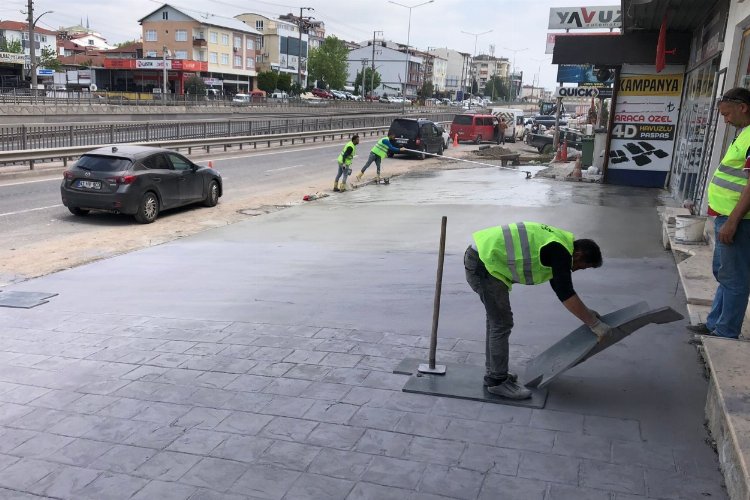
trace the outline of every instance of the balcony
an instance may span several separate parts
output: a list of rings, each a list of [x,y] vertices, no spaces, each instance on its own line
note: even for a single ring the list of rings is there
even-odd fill
[[[193,39],[193,46],[196,47],[207,47],[207,41],[206,39],[202,37],[198,37],[194,36]]]

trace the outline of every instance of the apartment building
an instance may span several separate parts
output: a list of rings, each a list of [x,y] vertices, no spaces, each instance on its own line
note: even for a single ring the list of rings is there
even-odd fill
[[[471,74],[476,80],[478,85],[479,93],[483,94],[487,81],[492,77],[496,76],[504,80],[510,76],[510,64],[508,59],[503,57],[497,57],[485,54],[481,54],[472,59],[472,67]]]
[[[404,91],[404,77],[406,66],[406,53],[389,47],[398,47],[392,42],[376,41],[374,51],[371,40],[360,43],[361,47],[349,50],[347,86],[353,86],[358,72],[362,71],[363,64],[369,67],[374,66],[375,70],[381,77],[381,85],[374,89],[374,93],[381,95],[386,94],[390,96],[402,95]],[[416,96],[422,82],[424,61],[422,57],[409,54],[409,77],[406,88],[406,97]],[[375,53],[374,63],[371,56]]]
[[[257,65],[262,45],[262,33],[236,19],[209,14],[195,14],[186,12],[169,4],[164,4],[139,20],[143,34],[143,60],[114,60],[107,62],[110,68],[135,70],[139,73],[133,76],[134,86],[159,88],[165,63],[168,71],[168,91],[175,93],[184,93],[184,83],[190,77],[197,74],[214,87],[229,93],[245,92],[256,88]]]
[[[244,13],[234,17],[238,20],[262,34],[263,38],[262,52],[258,71],[272,71],[291,74],[293,82],[297,80],[298,73],[301,79],[300,85],[307,87],[307,65],[309,38],[308,34],[303,32],[300,38],[300,32],[298,27],[295,23],[272,18],[254,13]]]
[[[30,51],[34,50],[38,61],[45,49],[53,53],[57,52],[56,32],[44,29],[37,26],[34,27],[34,43],[29,43],[28,23],[13,21],[0,21],[0,39],[9,43],[19,41],[23,50],[22,54],[1,53],[0,60],[0,86],[18,86],[29,75]]]
[[[463,94],[470,85],[471,59],[470,54],[461,52],[447,48],[432,48],[427,52],[436,57],[446,61],[445,68],[445,81],[444,88],[441,90],[449,94],[451,98],[458,99],[462,98]],[[438,73],[435,70],[433,74]]]

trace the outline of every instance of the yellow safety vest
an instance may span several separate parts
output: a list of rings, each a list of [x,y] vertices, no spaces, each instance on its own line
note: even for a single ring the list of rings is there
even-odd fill
[[[750,147],[750,126],[746,126],[728,148],[719,166],[716,170],[708,187],[708,198],[710,208],[721,215],[729,215],[737,204],[748,181],[748,174],[744,170],[747,152]],[[750,218],[750,213],[744,215],[745,220]]]
[[[389,150],[389,147],[384,143],[387,137],[380,139],[371,150],[372,153],[380,157],[381,159],[386,157]]]
[[[354,156],[356,153],[356,145],[350,140],[344,147],[339,155],[337,160],[339,164],[343,164],[348,166],[352,163]],[[343,156],[345,152],[350,146],[352,149],[351,155],[344,160]]]
[[[552,268],[541,263],[541,249],[546,245],[552,242],[560,243],[573,255],[574,234],[545,224],[530,222],[521,222],[501,226],[496,226],[475,232],[473,237],[480,258],[488,272],[496,278],[504,282],[510,289],[513,283],[530,285],[543,283],[553,278]]]

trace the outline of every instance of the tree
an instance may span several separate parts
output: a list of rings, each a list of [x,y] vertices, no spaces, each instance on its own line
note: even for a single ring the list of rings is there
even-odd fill
[[[258,88],[265,91],[268,94],[272,93],[276,90],[278,78],[277,72],[269,71],[257,73],[257,80]]]
[[[423,98],[424,99],[433,97],[434,91],[434,86],[432,82],[430,81],[425,81],[422,86],[422,87],[419,92],[419,96]]]
[[[42,47],[41,56],[39,62],[39,66],[57,71],[61,69],[62,65],[58,59],[56,52],[52,49],[46,47]]]
[[[139,43],[139,40],[134,39],[132,40],[128,40],[114,44],[116,48],[121,48],[128,45],[133,44]]]
[[[278,75],[276,86],[277,89],[283,91],[287,92],[291,91],[292,81],[291,74],[287,73],[282,73]]]
[[[23,53],[23,48],[20,39],[15,39],[9,40],[4,37],[0,37],[0,52],[17,53]]]
[[[205,83],[201,77],[194,75],[186,80],[185,85],[185,89],[186,93],[192,96],[202,96],[206,94],[206,87]]]
[[[342,89],[346,83],[348,68],[347,58],[349,53],[345,43],[334,36],[327,36],[318,48],[311,49],[309,53],[308,63],[309,77],[312,80],[323,80],[329,84],[333,89]]]
[[[299,83],[295,81],[296,82],[292,82],[290,90],[290,95],[299,95],[303,92],[303,88],[302,87]]]
[[[471,89],[471,93],[473,96],[477,95],[478,91],[478,84],[476,80],[477,79],[472,79]]]
[[[485,97],[490,97],[490,98],[507,100],[509,95],[509,89],[507,83],[507,81],[498,76],[492,76],[488,81],[485,86],[485,90],[484,91]]]
[[[362,72],[358,72],[357,76],[354,83],[356,89],[363,87],[364,91],[360,95],[367,95],[371,93],[373,89],[379,87],[381,83],[381,78],[380,74],[376,70],[373,74],[372,68],[367,67],[364,71],[364,87],[362,80]]]

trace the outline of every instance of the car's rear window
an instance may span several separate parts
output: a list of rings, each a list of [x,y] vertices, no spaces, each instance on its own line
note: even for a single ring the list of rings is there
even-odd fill
[[[472,125],[472,123],[473,115],[456,115],[453,120],[452,124],[459,125]]]
[[[118,172],[127,170],[132,166],[132,161],[128,158],[98,155],[92,155],[88,154],[80,157],[75,166],[91,171],[100,172]]]
[[[392,122],[388,135],[393,134],[397,136],[415,136],[418,131],[418,124],[416,121],[406,120],[399,120],[397,119]]]

